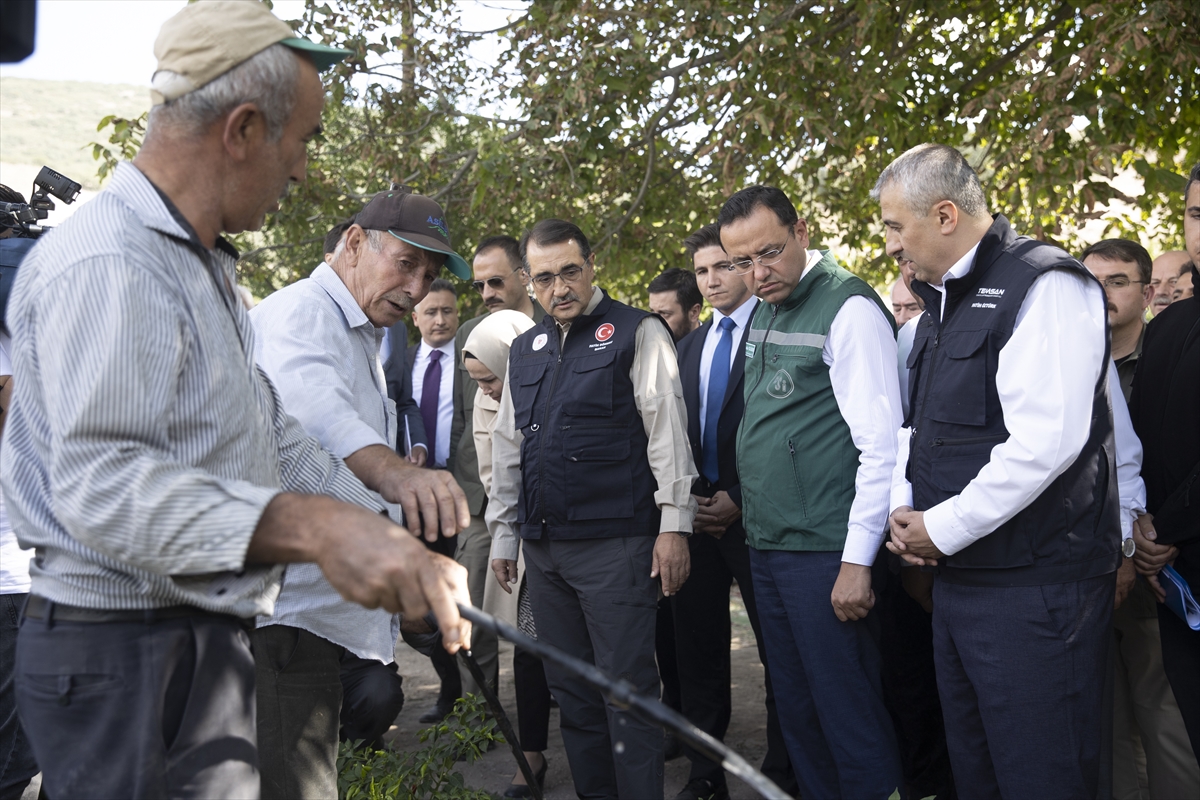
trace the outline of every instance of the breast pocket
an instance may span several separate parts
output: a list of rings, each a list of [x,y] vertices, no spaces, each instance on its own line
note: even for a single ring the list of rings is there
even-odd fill
[[[988,345],[989,330],[944,333],[941,347],[945,352],[945,362],[937,367],[933,376],[935,383],[930,387],[928,401],[930,409],[926,416],[935,421],[966,426],[983,426],[987,420],[988,362],[991,355]]]
[[[527,428],[532,424],[537,397],[547,364],[544,360],[531,363],[519,363],[511,364],[509,370],[509,390],[513,403],[515,428],[528,434]]]
[[[616,352],[612,350],[572,360],[569,373],[563,377],[573,382],[570,393],[571,399],[563,408],[563,413],[575,417],[611,416],[613,407],[613,368]]]

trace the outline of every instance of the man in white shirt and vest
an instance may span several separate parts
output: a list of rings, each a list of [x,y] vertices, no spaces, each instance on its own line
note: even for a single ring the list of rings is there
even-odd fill
[[[880,203],[890,256],[912,260],[916,278],[911,287],[926,303],[910,357],[911,407],[898,437],[899,453],[893,482],[890,549],[915,565],[938,565],[933,594],[934,653],[955,784],[979,797],[1095,797],[1110,766],[1102,756],[1104,694],[1117,568],[1123,556],[1113,420],[1108,381],[1109,350],[1105,300],[1101,286],[1076,259],[1055,247],[1017,235],[1003,216],[991,217],[976,173],[956,149],[927,143],[904,153],[882,173],[872,194]]]
[[[594,285],[594,257],[584,232],[568,221],[549,219],[537,223],[521,240],[522,259],[547,317],[512,343],[506,383],[493,437],[493,471],[487,518],[493,536],[492,567],[500,582],[516,583],[517,534],[524,551],[538,638],[629,682],[642,694],[656,694],[660,682],[654,656],[657,592],[673,594],[688,577],[688,543],[695,507],[690,491],[696,476],[687,440],[686,417],[671,334],[661,319],[618,302]],[[651,800],[663,797],[663,731],[610,704],[581,680],[547,663],[546,674],[561,711],[561,731],[579,797]]]
[[[743,502],[742,509],[757,604],[782,729],[802,797],[888,797],[903,781],[894,726],[882,701],[880,657],[874,633],[872,569],[886,532],[888,486],[895,456],[894,432],[901,419],[893,318],[873,288],[838,265],[829,251],[810,250],[807,225],[785,194],[773,186],[752,186],[731,196],[719,214],[720,240],[736,273],[752,274],[761,303],[750,322],[745,345],[745,408],[736,445]]]

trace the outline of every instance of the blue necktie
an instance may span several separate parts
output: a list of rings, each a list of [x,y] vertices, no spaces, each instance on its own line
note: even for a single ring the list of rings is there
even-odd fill
[[[703,475],[713,484],[717,483],[719,476],[719,467],[717,437],[718,423],[729,378],[732,343],[732,329],[736,326],[731,318],[725,317],[720,322],[721,333],[712,358],[706,399],[705,426],[702,438]]]

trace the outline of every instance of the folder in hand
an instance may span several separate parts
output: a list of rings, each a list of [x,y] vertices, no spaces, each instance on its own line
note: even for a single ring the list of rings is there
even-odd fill
[[[1175,613],[1194,631],[1200,631],[1200,605],[1193,595],[1190,586],[1178,572],[1168,565],[1163,567],[1159,574],[1160,583],[1165,591],[1166,597],[1165,603]]]

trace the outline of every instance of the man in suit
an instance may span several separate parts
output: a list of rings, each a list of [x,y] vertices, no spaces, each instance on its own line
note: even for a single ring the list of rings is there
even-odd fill
[[[691,576],[673,599],[677,658],[683,711],[690,721],[714,737],[723,740],[731,715],[729,594],[732,581],[737,580],[765,669],[766,660],[754,596],[748,549],[741,520],[741,491],[736,461],[736,437],[743,411],[744,341],[747,325],[758,303],[752,292],[750,275],[735,274],[722,247],[717,224],[708,224],[683,242],[692,259],[700,292],[714,308],[713,318],[679,342],[680,377],[688,416],[688,435],[700,476],[693,490],[698,504],[694,535],[689,540],[692,567]],[[765,675],[768,749],[761,771],[793,795],[797,789],[778,722],[769,672]],[[722,767],[688,748],[691,770],[687,784],[676,800],[729,797]]]

